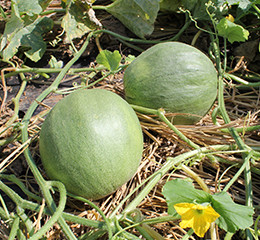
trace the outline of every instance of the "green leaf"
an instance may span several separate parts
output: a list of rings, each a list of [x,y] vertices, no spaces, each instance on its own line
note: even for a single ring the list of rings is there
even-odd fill
[[[172,12],[176,12],[179,8],[181,5],[181,0],[161,0],[160,3],[160,11]]]
[[[174,210],[174,205],[178,203],[193,203],[195,202],[199,204],[202,203],[209,202],[210,200],[210,194],[204,191],[195,189],[192,183],[186,180],[178,179],[174,180],[169,181],[164,185],[162,193],[166,199],[166,200],[168,207],[168,214],[172,215],[176,213],[175,208]]]
[[[228,8],[224,3],[224,2],[217,0],[210,0],[212,1],[206,0],[182,0],[182,11],[188,12],[190,16],[191,19],[196,22],[197,21],[212,21],[212,19],[217,20],[222,18],[223,16],[227,14]]]
[[[241,26],[232,22],[225,18],[224,18],[222,19],[221,19],[217,26],[218,34],[223,37],[227,38],[230,43],[232,43],[236,41],[239,42],[243,42],[247,40],[249,35],[249,32]]]
[[[53,21],[47,17],[39,18],[32,23],[24,27],[17,31],[12,35],[8,37],[9,43],[5,47],[2,53],[4,60],[8,60],[15,55],[19,47],[24,47],[26,56],[30,58],[33,61],[37,62],[43,55],[46,49],[46,44],[43,40],[42,35],[43,34],[51,30],[53,25]],[[12,25],[6,27],[14,28],[14,26]],[[11,29],[6,29],[7,33]]]
[[[48,63],[49,64],[51,68],[62,68],[63,66],[63,61],[59,60],[61,61],[57,61],[57,59],[52,55],[51,54],[51,58]]]
[[[238,7],[242,9],[247,9],[248,7],[252,5],[252,1],[246,0],[226,0],[228,1],[225,1],[229,6],[236,5],[240,6]]]
[[[156,19],[159,9],[159,0],[117,0],[106,8],[107,11],[115,17],[119,19],[127,28],[139,37],[142,38],[152,33],[154,29],[154,23]]]
[[[232,232],[233,233],[240,229],[245,229],[249,227],[253,224],[253,217],[254,211],[252,207],[245,206],[238,204],[234,203],[230,196],[225,192],[221,192],[213,195],[212,196],[211,204],[215,211],[219,213],[221,215],[216,221],[216,222],[219,226],[221,228],[228,232]]]
[[[247,10],[251,7],[252,3],[248,0],[241,0],[243,1],[239,1],[239,6],[238,4],[239,8],[241,8],[243,10]]]
[[[40,14],[42,12],[42,8],[39,3],[38,0],[34,1],[28,0],[16,0],[18,5],[19,11],[21,13],[25,13],[30,16],[34,15],[35,14]],[[13,1],[15,0],[11,0]]]
[[[135,60],[136,57],[133,55],[129,54],[129,55],[125,57],[125,62],[124,60],[125,64],[129,64],[134,60]]]
[[[38,0],[40,5],[41,6],[43,10],[47,8],[48,6],[52,1],[53,0]]]
[[[74,39],[76,38],[80,38],[87,33],[92,30],[96,28],[97,25],[92,21],[90,19],[88,13],[90,10],[90,6],[86,3],[84,4],[83,2],[79,1],[74,1],[76,2],[72,2],[70,6],[62,20],[61,27],[65,30],[66,34],[65,42],[69,43],[70,42]]]
[[[13,2],[12,3],[12,10],[11,17],[7,23],[6,24],[4,32],[2,38],[0,47],[0,51],[2,51],[11,40],[16,33],[24,26],[23,20],[20,18],[19,11],[17,6],[18,5]]]
[[[97,63],[102,65],[106,67],[108,70],[113,71],[117,70],[119,66],[121,60],[121,56],[118,50],[116,50],[113,52],[112,52],[108,50],[102,50],[98,55],[96,59]]]

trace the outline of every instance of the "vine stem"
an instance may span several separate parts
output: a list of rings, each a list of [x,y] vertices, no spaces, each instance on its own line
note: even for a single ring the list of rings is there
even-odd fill
[[[157,112],[157,114],[161,120],[167,124],[170,129],[174,131],[178,136],[182,140],[186,142],[190,146],[195,149],[199,149],[199,146],[198,145],[194,143],[189,139],[174,126],[167,118],[164,113],[164,110],[163,109],[159,109]]]
[[[16,68],[16,70],[5,74],[6,79],[8,77],[22,73],[32,73],[41,74],[46,73],[44,74],[50,73],[48,74],[55,73],[59,73],[61,72],[63,68],[33,68],[25,66],[21,67],[23,68]],[[102,70],[105,70],[105,67],[101,66],[98,66],[94,68],[87,67],[85,68],[71,68],[67,71],[66,75],[71,75],[82,72],[94,72]],[[26,82],[26,79],[25,80]]]
[[[135,105],[131,105],[134,110],[139,112],[141,113],[155,115],[159,117],[163,122],[167,124],[167,126],[177,134],[180,139],[184,141],[191,147],[195,149],[201,148],[196,144],[194,143],[189,139],[182,133],[169,121],[165,115],[165,111],[162,109],[157,109],[159,110],[147,108]]]
[[[255,9],[259,16],[260,16],[260,10],[256,5],[254,2],[252,5],[254,9]]]
[[[108,219],[102,211],[102,210],[89,200],[79,196],[77,196],[73,194],[68,194],[75,199],[86,203],[96,210],[101,216],[105,222],[107,227],[108,235],[108,236],[110,240],[113,236],[113,234],[112,227],[110,225],[110,223]]]
[[[250,152],[246,157],[242,165],[236,173],[228,183],[223,190],[225,192],[229,191],[228,190],[231,186],[238,178],[245,169],[252,156],[252,152]]]
[[[218,150],[224,150],[222,151],[230,150],[231,147],[228,145],[213,145],[209,148],[210,147],[204,147],[200,148],[184,153],[173,158],[171,157],[167,158],[167,160],[160,170],[159,170],[153,174],[151,179],[143,189],[138,195],[123,211],[123,213],[127,213],[135,209],[138,205],[149,193],[152,189],[163,176],[172,168],[181,163],[185,160],[194,156],[198,154],[205,153],[211,153]]]
[[[18,118],[19,108],[19,101],[26,87],[27,83],[27,82],[23,73],[20,73],[20,76],[22,81],[21,86],[15,98],[12,99],[14,106],[14,113],[10,119],[6,122],[4,126],[0,128],[0,133],[1,135],[2,128],[6,128],[6,129],[12,125]]]
[[[198,183],[202,190],[208,193],[211,193],[210,189],[209,189],[205,183],[198,174],[197,174],[185,165],[183,164],[182,163],[181,168],[182,170],[191,177]]]
[[[13,190],[11,189],[7,186],[1,181],[0,182],[0,189],[5,192],[16,205],[22,207],[20,208],[27,209],[33,211],[39,212],[42,206],[38,204],[22,198]],[[70,213],[63,212],[62,214],[63,218],[70,222],[72,222],[76,223],[95,228],[105,229],[105,225],[104,222],[93,220],[88,219],[77,216]],[[8,220],[9,218],[8,214],[7,214],[3,208],[0,208],[0,215],[4,220]],[[51,211],[48,209],[44,208],[43,210],[43,214],[45,214],[49,216],[51,216]]]
[[[13,223],[12,224],[11,230],[8,237],[8,240],[15,240],[15,238],[17,234],[19,228],[19,224],[20,220],[18,216],[17,215],[14,219]]]
[[[185,136],[182,132],[177,129],[177,127],[172,124],[165,115],[165,113],[164,109],[160,109],[156,110],[138,106],[134,105],[130,105],[134,108],[133,109],[142,113],[157,115],[160,119],[162,121],[172,130],[173,130],[176,135],[182,140],[185,142],[191,147],[195,149],[199,149],[201,147],[190,140],[190,139]],[[217,161],[216,160],[214,156],[209,154],[208,157],[213,163]]]
[[[46,182],[45,180],[45,188],[49,189],[50,187],[54,186],[59,189],[60,195],[60,197],[59,204],[52,216],[49,220],[37,233],[32,236],[31,236],[30,240],[36,240],[43,236],[48,229],[58,220],[63,212],[66,202],[66,191],[64,186],[62,183],[55,181],[50,181]],[[23,213],[23,209],[27,207],[28,207],[28,201],[24,200],[16,193],[8,187],[1,181],[0,182],[0,189],[6,193],[16,204],[18,209],[17,211],[21,214]],[[32,210],[35,210],[35,206],[38,206],[38,204],[32,204],[33,206]]]
[[[249,158],[247,162],[247,157],[250,151],[250,149],[243,141],[238,133],[235,128],[231,127],[229,128],[228,128],[230,133],[234,139],[240,150],[246,150],[247,152],[242,151],[242,157],[245,163],[244,168],[245,183],[246,193],[246,205],[249,206],[253,207],[253,201],[252,184],[251,173],[250,164],[250,160]],[[224,70],[222,69],[221,62],[219,47],[219,43],[218,38],[214,39],[213,35],[211,33],[210,36],[213,44],[213,48],[215,55],[216,60],[216,64],[219,76],[218,79],[218,97],[219,111],[226,125],[227,124],[231,122],[231,121],[228,114],[226,110],[224,99],[224,85],[223,81],[224,75]],[[247,237],[248,240],[253,240],[252,235],[249,230],[250,229],[246,229],[246,233]],[[227,60],[224,60],[224,64],[225,62]],[[224,42],[226,41],[225,39]],[[226,48],[225,51],[226,53]],[[225,68],[225,63],[224,66]]]
[[[225,77],[229,79],[235,80],[237,82],[243,85],[242,86],[242,87],[239,88],[248,87],[259,87],[260,85],[260,81],[252,83],[249,82],[235,75],[229,73],[225,73],[224,76]]]

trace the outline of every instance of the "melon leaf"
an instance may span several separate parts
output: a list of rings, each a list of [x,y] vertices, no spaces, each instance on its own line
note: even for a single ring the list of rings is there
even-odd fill
[[[225,18],[224,18],[222,19],[221,19],[217,26],[218,34],[223,37],[227,38],[230,43],[232,43],[236,41],[239,42],[243,42],[247,40],[249,35],[249,34],[248,30],[244,29],[242,26],[232,22]]]
[[[17,52],[20,47],[23,48],[23,51],[27,57],[36,62],[42,57],[46,49],[46,44],[43,39],[42,34],[43,34],[51,30],[53,26],[53,21],[47,17],[37,18],[39,13],[42,12],[42,8],[37,1],[33,2],[27,0],[23,1],[19,0],[12,0],[12,11],[11,18],[7,21],[4,32],[1,39],[1,46],[0,44],[1,55],[4,60],[8,60],[14,56]],[[26,12],[26,14],[22,19],[21,15]]]
[[[65,31],[66,35],[65,40],[65,42],[70,43],[73,39],[82,37],[84,35],[97,27],[96,22],[92,21],[90,18],[89,12],[91,11],[90,5],[87,4],[80,1],[76,1],[69,4],[71,5],[66,6],[66,13],[62,20],[61,26]],[[94,15],[90,17],[94,18]]]
[[[12,7],[11,18],[7,21],[4,32],[2,36],[0,48],[0,51],[2,51],[11,40],[14,35],[19,31],[19,29],[23,28],[23,21],[20,16],[18,7],[16,2],[12,2]]]
[[[166,199],[168,207],[168,214],[176,214],[176,209],[175,211],[174,205],[178,203],[196,203],[200,204],[205,203],[210,203],[214,209],[220,216],[216,221],[216,223],[220,228],[225,230],[225,231],[233,233],[240,229],[245,229],[249,227],[253,224],[253,217],[254,211],[253,207],[246,206],[234,203],[230,196],[225,192],[216,193],[212,195],[206,192],[194,188],[191,182],[181,179],[174,179],[166,183],[163,188],[163,194]]]
[[[162,192],[166,200],[168,207],[168,214],[172,215],[176,214],[176,209],[175,211],[174,205],[178,203],[193,203],[194,201],[197,203],[202,203],[209,202],[210,200],[210,194],[202,190],[195,189],[190,179],[185,180],[181,179],[175,179],[170,181],[169,181],[165,184],[163,188],[163,192]]]
[[[228,232],[232,232],[233,233],[240,229],[244,229],[250,227],[253,223],[253,217],[254,211],[252,207],[242,205],[234,203],[230,196],[225,192],[222,192],[212,195],[212,198],[211,203],[213,208],[221,215],[216,221],[216,222],[219,226],[221,228]]]
[[[15,0],[17,2],[20,14],[21,13],[25,13],[30,16],[33,16],[35,14],[40,14],[42,12],[42,8],[39,3],[38,1],[24,0]],[[13,1],[15,1],[13,0],[11,0]]]
[[[97,63],[102,65],[106,67],[106,68],[112,72],[112,71],[116,71],[118,68],[121,60],[121,56],[118,50],[116,50],[113,52],[112,52],[108,50],[104,50],[100,52],[96,59]]]
[[[47,8],[52,1],[53,0],[38,0],[40,5],[41,6],[43,10]]]
[[[53,22],[50,18],[44,17],[45,18],[40,18],[28,25],[15,32],[16,33],[8,36],[4,34],[1,45],[1,48],[4,48],[2,54],[4,60],[8,60],[14,56],[18,50],[19,47],[24,47],[25,49],[24,51],[27,57],[29,57],[32,61],[36,62],[41,59],[46,49],[46,43],[43,41],[42,34],[47,32],[52,29]],[[13,25],[18,21],[9,21],[10,24],[6,26],[5,33],[10,32],[10,28],[16,28]],[[4,45],[5,39],[9,39],[9,44]]]
[[[128,29],[141,38],[145,38],[145,36],[149,35],[153,32],[154,28],[154,23],[158,12],[160,7],[159,4],[159,0],[117,0],[110,5],[106,7],[106,11],[113,15],[115,17],[119,19]]]
[[[60,60],[59,62],[52,54],[51,57],[48,63],[51,68],[62,68],[63,66],[63,61]]]

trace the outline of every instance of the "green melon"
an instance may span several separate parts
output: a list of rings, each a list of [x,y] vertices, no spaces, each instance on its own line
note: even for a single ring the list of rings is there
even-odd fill
[[[128,103],[118,95],[109,91],[100,89],[93,89],[89,90],[79,90],[66,97],[56,104],[47,116],[41,128],[39,146],[41,159],[45,170],[50,179],[58,180],[65,184],[67,191],[89,199],[98,199],[112,193],[130,179],[135,173],[139,165],[142,154],[143,144],[143,137],[141,127],[138,119],[135,113]]]
[[[168,42],[155,45],[139,55],[127,68],[124,74],[123,80],[124,80],[125,97],[128,102],[132,104],[154,109],[164,108],[166,112],[174,113],[171,121],[175,124],[193,124],[200,120],[209,110],[212,106],[217,96],[217,72],[212,62],[206,55],[196,48],[186,44],[178,42]]]

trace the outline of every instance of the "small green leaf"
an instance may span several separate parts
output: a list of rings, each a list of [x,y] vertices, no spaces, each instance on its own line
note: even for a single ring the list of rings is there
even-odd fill
[[[52,1],[53,0],[38,0],[40,5],[41,6],[43,10],[47,8],[48,6]]]
[[[119,19],[127,28],[139,37],[142,38],[152,33],[154,29],[154,23],[158,13],[159,9],[159,0],[117,0],[106,8],[107,11],[115,17]]]
[[[63,61],[57,61],[57,59],[52,55],[51,54],[51,59],[49,60],[49,64],[51,68],[62,68],[63,66]]]
[[[217,26],[218,34],[223,37],[227,38],[230,43],[232,43],[236,41],[239,42],[243,42],[247,40],[249,35],[249,32],[241,26],[232,22],[225,18],[224,18],[222,19],[221,19]]]
[[[240,8],[244,10],[248,9],[252,4],[253,3],[248,0],[227,0],[226,3],[230,6],[234,5],[238,5],[239,7]]]
[[[108,50],[102,50],[98,55],[96,59],[97,63],[102,65],[106,67],[108,70],[113,71],[117,70],[119,66],[121,60],[121,56],[118,50],[116,50],[113,52],[112,52]]]
[[[174,205],[178,203],[193,203],[195,202],[200,204],[201,203],[209,202],[210,200],[210,194],[204,191],[195,189],[192,183],[186,180],[178,179],[173,180],[169,181],[164,185],[163,190],[163,194],[166,199],[168,207],[168,213],[171,215],[176,213],[176,210],[174,209]]]
[[[217,212],[221,215],[216,221],[216,222],[219,226],[221,228],[228,232],[232,232],[233,233],[240,229],[245,229],[249,227],[253,224],[253,217],[254,211],[252,207],[245,206],[238,204],[234,203],[230,196],[225,192],[223,192],[212,195],[211,205],[215,210]]]
[[[30,16],[32,16],[34,14],[40,14],[42,11],[42,7],[40,5],[38,1],[24,0],[16,0],[18,5],[19,11],[21,13],[25,13]],[[15,0],[11,0],[13,1]]]
[[[135,60],[136,57],[133,55],[129,54],[129,55],[125,57],[125,61],[123,61],[127,64],[129,64],[134,60]]]

